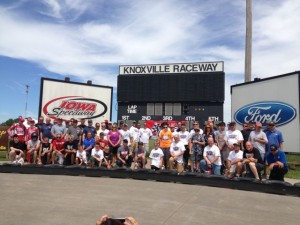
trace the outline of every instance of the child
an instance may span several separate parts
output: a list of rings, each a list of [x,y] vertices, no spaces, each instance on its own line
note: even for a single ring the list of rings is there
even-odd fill
[[[111,167],[112,159],[112,154],[111,156],[109,145],[105,145],[104,147],[103,154],[104,158],[103,159],[102,166],[107,168],[108,169],[112,168]]]
[[[162,168],[163,162],[163,156],[164,156],[163,152],[159,147],[160,144],[158,140],[155,143],[155,148],[151,150],[149,157],[151,158],[151,169],[156,170],[154,171],[160,170],[161,166]]]
[[[87,162],[86,151],[83,150],[83,146],[81,145],[79,145],[78,148],[76,155],[76,165],[80,165],[79,166],[83,165],[87,165]]]

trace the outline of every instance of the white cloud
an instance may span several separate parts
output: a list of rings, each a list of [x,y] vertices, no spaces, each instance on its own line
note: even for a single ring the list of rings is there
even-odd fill
[[[30,12],[20,11],[25,4],[23,0],[16,4],[0,8],[1,19],[0,24],[1,33],[0,40],[0,54],[6,56],[28,60],[44,67],[49,71],[64,75],[74,75],[83,80],[92,80],[96,83],[116,86],[116,76],[118,72],[118,65],[122,64],[186,62],[223,60],[225,62],[226,84],[225,120],[230,120],[228,111],[230,107],[230,85],[243,81],[244,67],[245,1],[200,1],[167,1],[124,1],[42,0],[43,7],[33,8],[33,12],[38,12],[39,17],[34,18]],[[299,70],[300,57],[298,53],[300,42],[298,38],[300,31],[300,18],[299,14],[300,4],[299,0],[291,0],[277,1],[253,1],[253,62],[252,67],[253,77],[264,77]]]

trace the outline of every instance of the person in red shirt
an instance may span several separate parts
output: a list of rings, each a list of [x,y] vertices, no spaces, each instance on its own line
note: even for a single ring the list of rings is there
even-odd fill
[[[29,121],[30,126],[31,127],[27,128],[26,139],[27,143],[30,139],[31,141],[31,134],[36,133],[38,134],[38,140],[39,138],[39,131],[38,127],[35,126],[35,122],[33,119]]]
[[[61,166],[63,164],[64,160],[64,144],[66,141],[66,140],[62,138],[62,134],[57,134],[55,139],[52,144],[53,151],[52,154],[52,164],[55,164],[56,160],[56,156],[58,156],[58,162]]]
[[[101,151],[102,150],[104,150],[105,146],[108,145],[108,141],[104,139],[105,135],[104,131],[103,133],[102,131],[99,135],[99,139],[95,142],[98,143],[99,143]]]
[[[11,140],[13,139],[13,137],[15,134],[18,135],[18,140],[22,142],[25,141],[25,137],[27,130],[24,124],[22,123],[25,121],[23,117],[20,116],[19,119],[19,123],[16,123],[11,126],[7,131],[7,133],[8,133]]]

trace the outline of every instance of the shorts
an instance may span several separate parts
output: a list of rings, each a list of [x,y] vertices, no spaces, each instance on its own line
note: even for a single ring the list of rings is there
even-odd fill
[[[117,155],[117,153],[119,146],[116,147],[110,146],[110,150],[111,154],[116,155]]]
[[[199,161],[203,159],[203,155],[200,153],[196,152],[192,152],[190,155],[190,160],[192,161],[196,161],[194,160]]]
[[[229,154],[231,150],[226,147],[225,146],[221,152],[221,156],[222,162],[229,160],[228,159]]]

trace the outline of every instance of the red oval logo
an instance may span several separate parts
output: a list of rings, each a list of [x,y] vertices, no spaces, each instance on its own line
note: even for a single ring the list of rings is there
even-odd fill
[[[85,119],[91,119],[99,117],[103,115],[107,112],[107,105],[101,101],[94,99],[86,98],[82,96],[64,96],[62,97],[56,98],[46,103],[43,107],[43,113],[49,117],[53,119],[61,118],[65,120],[69,120],[70,118]]]

